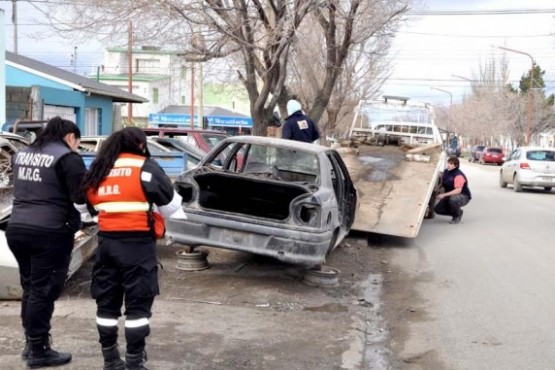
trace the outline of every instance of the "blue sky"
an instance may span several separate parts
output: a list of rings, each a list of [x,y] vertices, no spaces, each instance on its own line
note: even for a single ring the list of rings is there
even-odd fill
[[[425,14],[411,16],[406,24],[396,36],[394,50],[390,57],[393,69],[391,78],[382,89],[383,94],[408,96],[414,99],[449,105],[450,95],[429,88],[433,86],[452,92],[454,102],[460,101],[465,93],[470,93],[469,82],[451,76],[456,74],[470,79],[478,73],[479,67],[488,59],[501,57],[502,50],[492,48],[491,45],[501,45],[529,53],[546,72],[547,94],[555,93],[555,2],[550,0],[423,0],[417,8]],[[42,34],[40,27],[33,26],[41,16],[27,1],[18,1],[19,29],[19,53],[69,70],[73,69],[70,62],[75,46],[77,46],[77,73],[93,73],[102,61],[103,45],[97,42],[76,45],[56,37],[37,39],[32,34]],[[531,61],[527,56],[507,52],[511,82],[517,84],[520,78],[530,67]],[[0,8],[5,10],[6,49],[13,50],[13,27],[11,23],[11,1],[0,0]],[[476,14],[481,11],[491,11],[498,14]],[[508,14],[503,13],[510,9],[518,10]],[[436,14],[445,10],[447,14]],[[530,13],[543,10],[539,13]]]

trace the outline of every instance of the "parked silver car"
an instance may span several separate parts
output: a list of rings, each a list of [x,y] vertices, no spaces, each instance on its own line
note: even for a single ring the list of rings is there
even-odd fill
[[[176,180],[175,186],[183,199],[183,209],[187,218],[167,220],[167,237],[171,240],[195,247],[200,245],[241,251],[273,257],[286,262],[312,266],[324,263],[326,258],[348,233],[353,223],[357,204],[357,194],[346,167],[336,150],[325,147],[288,140],[251,136],[237,136],[224,139],[205,157],[197,168],[186,172]],[[221,160],[223,152],[226,156]]]
[[[513,151],[507,159],[501,168],[499,180],[501,188],[507,187],[507,184],[512,184],[515,192],[521,192],[524,186],[529,187],[543,187],[546,191],[550,191],[555,184],[555,148],[527,147],[520,147]]]

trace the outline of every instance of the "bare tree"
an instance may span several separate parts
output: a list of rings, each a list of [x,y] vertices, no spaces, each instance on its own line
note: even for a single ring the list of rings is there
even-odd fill
[[[256,135],[265,135],[268,123],[277,103],[288,98],[289,93],[284,87],[287,80],[287,70],[291,49],[297,42],[299,29],[309,14],[313,16],[324,35],[325,67],[325,77],[321,82],[310,112],[316,121],[320,118],[329,102],[337,81],[354,45],[361,44],[366,40],[388,30],[387,26],[408,10],[407,0],[384,1],[342,0],[265,0],[81,0],[77,2],[50,3],[49,10],[45,14],[59,32],[69,32],[82,38],[100,35],[105,40],[122,42],[127,32],[127,22],[132,19],[136,25],[134,37],[137,42],[151,43],[180,50],[187,60],[201,62],[224,57],[234,62],[235,70],[249,97],[251,113],[255,126],[252,132]]]

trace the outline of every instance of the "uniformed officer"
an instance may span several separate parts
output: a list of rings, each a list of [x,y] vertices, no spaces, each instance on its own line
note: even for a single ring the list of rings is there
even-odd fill
[[[18,263],[23,294],[21,304],[21,317],[26,339],[26,344],[22,355],[30,368],[61,365],[70,362],[72,357],[70,353],[59,353],[51,348],[49,337],[51,327],[50,323],[54,308],[54,303],[61,293],[68,271],[74,239],[74,233],[80,229],[80,214],[74,207],[74,203],[83,204],[86,200],[80,189],[81,182],[86,170],[82,157],[75,152],[80,140],[80,130],[73,122],[58,117],[49,120],[44,130],[31,145],[17,153],[13,158],[14,192],[13,208],[6,232],[7,242]]]
[[[302,112],[301,105],[297,100],[289,100],[287,104],[287,111],[289,116],[286,119],[282,129],[282,138],[310,143],[312,143],[320,138],[320,134],[316,125],[311,119]]]
[[[125,359],[125,369],[143,369],[146,361],[145,339],[150,333],[149,320],[154,297],[159,294],[157,267],[156,238],[162,237],[164,230],[163,218],[159,214],[167,216],[181,210],[181,197],[174,191],[171,181],[156,162],[149,158],[146,135],[137,127],[128,127],[114,133],[104,142],[84,181],[84,188],[88,190],[88,201],[98,211],[99,243],[92,278],[91,293],[97,304],[97,314],[96,321],[104,358],[104,369],[124,369],[124,364],[120,357],[117,343],[118,333],[118,319],[121,315],[121,306],[125,303],[125,336],[127,344]]]

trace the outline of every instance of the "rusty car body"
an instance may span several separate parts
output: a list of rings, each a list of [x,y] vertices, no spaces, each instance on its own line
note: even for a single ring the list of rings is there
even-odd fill
[[[183,198],[182,206],[186,217],[167,220],[167,238],[172,242],[182,243],[192,247],[201,246],[215,247],[246,252],[273,257],[284,262],[312,266],[319,266],[348,233],[353,222],[357,204],[357,194],[346,167],[338,153],[331,148],[288,140],[253,136],[228,137],[211,150],[197,168],[184,173],[175,181],[175,187]]]

